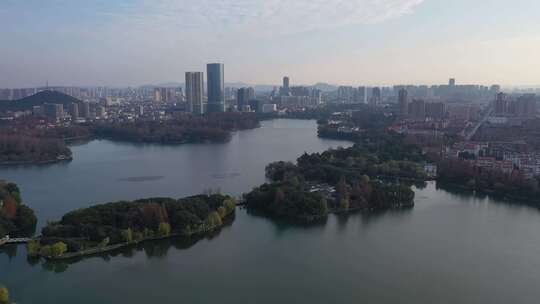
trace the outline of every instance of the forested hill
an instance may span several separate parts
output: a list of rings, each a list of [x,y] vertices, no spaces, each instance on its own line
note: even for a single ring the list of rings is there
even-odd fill
[[[32,110],[33,106],[40,106],[46,103],[61,104],[67,106],[68,104],[82,102],[75,98],[57,91],[43,91],[33,95],[18,100],[6,101],[0,101],[0,111],[15,111]]]

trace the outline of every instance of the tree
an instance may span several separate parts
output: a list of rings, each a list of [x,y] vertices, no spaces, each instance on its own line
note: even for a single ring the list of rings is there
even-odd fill
[[[36,256],[39,254],[40,250],[40,245],[39,241],[35,240],[31,240],[31,241],[27,243],[27,248],[29,257],[30,256]]]
[[[342,176],[337,186],[338,198],[339,205],[340,209],[348,210],[350,207],[350,197],[348,189],[348,186],[344,177]]]
[[[221,206],[222,207],[218,207],[217,211],[221,219],[224,219],[227,215],[227,211],[225,207]]]
[[[105,238],[99,243],[99,247],[102,248],[103,248],[108,246],[110,242],[110,239],[111,238],[107,237]]]
[[[49,245],[44,245],[46,246],[42,246],[39,251],[39,255],[45,257],[51,257],[52,255],[52,247]]]
[[[51,252],[53,257],[59,257],[63,255],[63,254],[67,252],[68,248],[66,244],[62,242],[58,242],[51,246]]]
[[[137,242],[143,241],[144,237],[143,233],[137,231],[133,233],[133,239]]]
[[[219,215],[216,211],[209,213],[206,223],[212,228],[215,228],[220,226],[222,225],[222,221],[220,216]]]
[[[236,203],[234,199],[231,198],[227,198],[223,203],[224,207],[226,208],[227,214],[229,214],[235,211],[236,207]]]
[[[17,210],[17,204],[15,200],[11,197],[12,196],[8,194],[4,196],[3,201],[3,208],[2,208],[4,213],[8,219],[12,219],[16,216]]]
[[[159,224],[159,227],[158,232],[160,236],[169,236],[171,232],[171,227],[169,223],[163,222]]]
[[[122,236],[123,240],[127,243],[129,243],[133,242],[134,237],[133,236],[133,232],[131,228],[127,228],[129,229],[122,231]]]
[[[2,286],[0,286],[0,304],[8,304],[9,300],[9,292],[7,288]]]

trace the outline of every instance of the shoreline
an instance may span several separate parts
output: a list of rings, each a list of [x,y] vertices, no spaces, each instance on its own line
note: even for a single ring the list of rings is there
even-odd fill
[[[221,225],[201,229],[201,230],[191,233],[172,233],[166,236],[150,237],[137,241],[127,242],[101,247],[96,247],[76,252],[66,253],[57,257],[49,256],[45,256],[38,253],[37,255],[28,257],[43,258],[50,261],[57,261],[74,259],[103,254],[131,246],[142,244],[148,242],[170,239],[177,238],[188,238],[196,236],[201,236],[203,237],[207,234],[221,229],[227,225],[232,223],[235,217],[236,213],[232,212],[225,217]]]
[[[58,163],[65,162],[70,162],[74,159],[71,155],[69,158],[59,159],[50,160],[36,161],[24,161],[4,162],[0,162],[0,168],[3,167],[21,166],[34,165],[45,165]]]
[[[437,184],[444,190],[451,189],[453,188],[468,192],[468,194],[477,195],[485,195],[497,200],[503,200],[508,203],[514,204],[523,205],[534,207],[539,207],[538,200],[536,197],[526,196],[519,196],[508,194],[502,194],[498,193],[494,190],[490,189],[486,190],[478,189],[471,189],[466,186],[461,184],[435,180]]]

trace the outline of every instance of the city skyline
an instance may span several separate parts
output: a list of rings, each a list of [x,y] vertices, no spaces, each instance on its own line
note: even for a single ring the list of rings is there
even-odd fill
[[[284,74],[288,75],[297,84],[314,84],[318,82],[352,85],[433,84],[447,83],[448,77],[455,77],[459,83],[498,84],[504,86],[540,86],[540,59],[535,53],[540,45],[540,38],[535,30],[540,24],[534,13],[540,8],[538,1],[518,0],[511,6],[504,0],[489,0],[482,3],[458,0],[449,4],[440,0],[375,1],[371,0],[311,2],[305,1],[224,1],[216,4],[209,0],[193,2],[185,0],[133,1],[119,0],[88,3],[77,1],[56,0],[46,2],[5,0],[0,5],[0,24],[6,43],[0,47],[0,69],[5,72],[0,77],[0,87],[23,87],[42,86],[47,82],[60,86],[134,86],[183,81],[184,71],[200,70],[207,62],[222,62],[227,65],[227,82],[277,85]]]

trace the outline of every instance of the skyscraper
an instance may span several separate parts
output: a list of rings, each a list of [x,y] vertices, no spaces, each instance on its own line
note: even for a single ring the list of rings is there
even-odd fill
[[[372,90],[372,95],[370,101],[370,105],[373,106],[377,106],[381,101],[381,89],[378,87],[374,87]]]
[[[207,65],[207,75],[208,97],[208,113],[225,112],[224,86],[224,65],[219,63],[213,63]]]
[[[356,101],[357,103],[361,103],[363,104],[367,103],[366,96],[367,98],[366,87],[362,86],[360,86],[357,91],[357,96]]]
[[[403,88],[399,90],[398,95],[398,100],[400,115],[404,116],[408,115],[408,93],[406,89]]]
[[[255,98],[254,89],[250,87],[251,88],[242,88],[238,89],[237,94],[237,107],[238,111],[242,111],[242,113],[248,104],[249,106],[249,101]]]
[[[185,77],[186,90],[186,94],[187,110],[192,113],[200,115],[204,113],[203,99],[204,93],[204,73],[200,72],[186,72]]]

